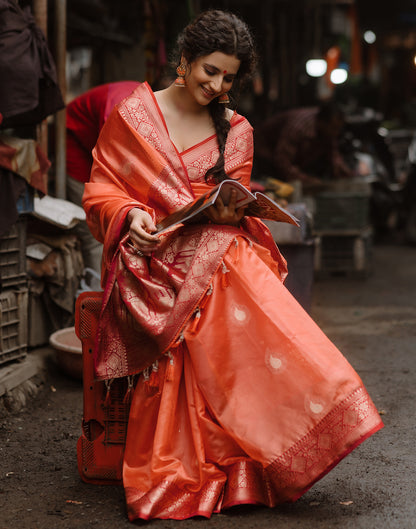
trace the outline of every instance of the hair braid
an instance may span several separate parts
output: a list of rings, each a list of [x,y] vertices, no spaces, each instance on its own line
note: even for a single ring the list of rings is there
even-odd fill
[[[209,111],[215,127],[219,151],[219,156],[214,166],[207,170],[205,177],[206,180],[218,183],[227,178],[228,178],[224,168],[225,160],[224,156],[227,137],[231,126],[229,121],[226,117],[226,108],[215,100],[209,105]]]

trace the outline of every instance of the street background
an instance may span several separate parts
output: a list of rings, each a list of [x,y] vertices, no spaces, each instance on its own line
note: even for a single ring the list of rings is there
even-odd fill
[[[416,528],[416,489],[415,418],[414,405],[416,394],[415,354],[416,350],[416,248],[398,243],[376,244],[373,249],[373,273],[366,279],[344,276],[331,276],[314,282],[312,316],[341,350],[360,375],[382,416],[385,427],[359,447],[297,502],[272,509],[257,507],[240,507],[223,514],[213,516],[211,520],[193,519],[183,521],[159,520],[137,523],[157,528],[237,528],[242,529],[268,528],[347,529],[409,529]],[[76,442],[80,434],[82,411],[82,383],[59,372],[51,355],[45,382],[35,381],[42,386],[23,411],[5,415],[1,420],[0,439],[1,477],[0,482],[0,529],[18,528],[23,529],[85,529],[91,527],[102,529],[121,529],[131,527],[125,512],[123,491],[120,487],[87,485],[80,481],[76,463]]]

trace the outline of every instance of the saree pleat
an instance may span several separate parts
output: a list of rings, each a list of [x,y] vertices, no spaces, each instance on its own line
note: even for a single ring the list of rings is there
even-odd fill
[[[296,499],[352,449],[382,426],[381,421],[359,377],[344,357],[289,293],[273,271],[274,263],[267,251],[239,237],[229,249],[224,259],[225,270],[219,269],[213,279],[210,292],[201,303],[201,309],[184,330],[184,339],[169,357],[158,363],[157,379],[141,379],[132,404],[125,454],[123,478],[130,518],[169,518],[182,519],[197,515],[209,517],[213,512],[242,503],[272,505]],[[243,271],[251,269],[255,282],[249,281]],[[153,424],[145,422],[149,416],[153,416]]]

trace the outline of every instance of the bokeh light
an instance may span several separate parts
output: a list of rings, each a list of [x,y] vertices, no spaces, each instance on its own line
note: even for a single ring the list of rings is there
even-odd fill
[[[324,75],[326,73],[327,69],[327,62],[323,59],[311,59],[306,62],[306,70],[308,74],[312,77],[320,77]]]
[[[376,40],[376,35],[373,31],[369,30],[365,31],[363,36],[366,43],[371,44],[373,44]]]

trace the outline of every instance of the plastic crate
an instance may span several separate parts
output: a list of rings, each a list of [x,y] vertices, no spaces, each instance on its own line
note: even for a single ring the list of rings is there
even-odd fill
[[[120,484],[122,480],[122,466],[130,405],[130,401],[125,397],[128,393],[128,382],[126,378],[113,380],[111,384],[94,379],[93,360],[93,350],[102,299],[102,292],[82,292],[77,299],[75,315],[75,330],[82,343],[83,365],[83,408],[82,435],[78,438],[77,449],[78,470],[82,480],[88,483],[101,484]]]
[[[359,235],[325,235],[315,239],[315,255],[314,264],[315,276],[322,276],[330,274],[347,274],[354,275],[358,277],[366,277],[371,273],[372,267],[372,251],[373,243],[372,230],[370,228],[363,230]]]
[[[359,230],[368,226],[370,221],[370,197],[368,193],[362,192],[346,192],[327,192],[319,194],[315,197],[315,204],[314,227],[314,231],[329,230]]]
[[[23,288],[19,289],[0,292],[0,366],[11,361],[24,358],[27,352],[28,318],[28,288]]]
[[[8,233],[0,237],[0,291],[11,288],[22,287],[27,286],[26,259],[26,219],[22,217],[12,226]]]

